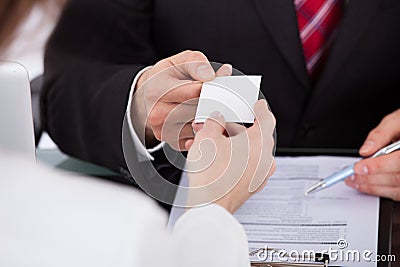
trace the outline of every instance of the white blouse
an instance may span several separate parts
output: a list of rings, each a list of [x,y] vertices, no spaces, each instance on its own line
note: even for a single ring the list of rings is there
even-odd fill
[[[242,226],[223,208],[216,204],[189,210],[178,220],[172,233],[166,231],[167,214],[151,199],[136,189],[102,179],[78,176],[68,173],[60,173],[19,158],[0,153],[0,256],[0,266],[28,266],[32,267],[61,266],[94,266],[99,267],[103,266],[174,267],[184,266],[199,267],[225,266],[234,267],[249,266],[247,239]]]

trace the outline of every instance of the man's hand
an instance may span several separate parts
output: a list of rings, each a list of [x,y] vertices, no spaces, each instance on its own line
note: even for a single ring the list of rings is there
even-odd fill
[[[355,175],[346,180],[346,184],[364,193],[390,198],[397,201],[400,201],[400,151],[397,151],[390,154],[377,157],[378,158],[370,158],[359,161],[354,167]],[[389,144],[400,139],[400,109],[386,116],[377,127],[370,132],[360,151],[361,156],[368,157],[380,149]]]
[[[222,115],[215,114],[212,118],[207,119],[203,126],[196,135],[194,141],[190,146],[186,168],[188,175],[190,188],[188,192],[188,206],[196,206],[214,202],[233,213],[249,198],[265,186],[268,178],[275,170],[275,164],[273,152],[274,144],[273,134],[275,126],[275,118],[269,110],[265,100],[259,100],[255,106],[255,123],[250,127],[235,134],[229,131]],[[224,134],[228,131],[229,138]]]
[[[204,82],[211,81],[217,76],[227,76],[232,74],[232,66],[227,64],[222,66],[216,73],[214,71],[205,55],[200,52],[192,51],[186,51],[160,61],[151,68],[142,74],[137,83],[131,110],[131,116],[133,124],[138,135],[142,142],[151,146],[156,140],[165,141],[172,147],[177,150],[185,150],[185,143],[194,138],[194,134],[191,124],[194,118],[203,81]]]

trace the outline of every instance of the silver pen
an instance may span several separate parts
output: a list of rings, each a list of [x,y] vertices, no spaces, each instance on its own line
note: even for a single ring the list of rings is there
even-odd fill
[[[318,191],[331,186],[349,177],[354,174],[354,164],[353,164],[349,166],[348,166],[341,170],[331,175],[315,184],[311,187],[305,192],[305,195],[308,195],[309,193]],[[391,144],[381,149],[374,154],[371,158],[375,158],[382,155],[386,155],[391,153],[400,149],[400,141]]]

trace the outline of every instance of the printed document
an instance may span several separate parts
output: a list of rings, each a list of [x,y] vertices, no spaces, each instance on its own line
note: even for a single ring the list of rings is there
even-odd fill
[[[321,191],[305,196],[304,193],[310,186],[338,170],[357,161],[357,158],[335,157],[311,157],[281,158],[277,157],[277,171],[271,176],[265,189],[251,198],[234,215],[244,227],[248,237],[249,249],[252,253],[251,261],[292,261],[297,259],[301,262],[310,257],[310,253],[327,252],[331,257],[331,264],[343,266],[377,266],[376,262],[378,238],[379,198],[362,194],[353,189],[348,187],[342,182]]]
[[[276,157],[277,166],[276,171],[269,179],[266,187],[246,202],[234,215],[244,227],[248,237],[250,260],[264,262],[287,261],[301,263],[309,263],[308,259],[315,257],[315,253],[326,252],[330,257],[330,265],[337,266],[372,267],[377,265],[378,224],[379,218],[379,198],[360,193],[341,182],[331,187],[306,196],[304,194],[309,187],[320,180],[337,171],[359,160],[359,158],[318,156],[320,157]],[[184,212],[184,208],[172,207],[168,228],[171,229],[178,218]],[[188,182],[185,172],[181,180],[181,185],[187,186]]]

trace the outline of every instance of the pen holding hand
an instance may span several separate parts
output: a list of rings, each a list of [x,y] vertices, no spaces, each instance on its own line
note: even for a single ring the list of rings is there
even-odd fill
[[[364,193],[372,194],[384,197],[392,198],[394,200],[400,200],[400,141],[392,143],[391,142],[400,139],[400,109],[385,117],[379,125],[375,129],[371,131],[360,150],[360,155],[370,157],[364,159],[333,174],[315,184],[306,191],[305,195],[331,186],[346,179],[346,184]]]
[[[356,189],[361,192],[389,198],[400,202],[400,151],[395,151],[389,154],[380,156],[375,158],[366,158],[356,163],[354,167],[354,175],[346,179],[346,184],[351,187]],[[400,140],[400,108],[394,112],[386,116],[377,127],[370,132],[364,144],[360,149],[360,156],[368,157],[372,155],[381,148],[392,142]]]

